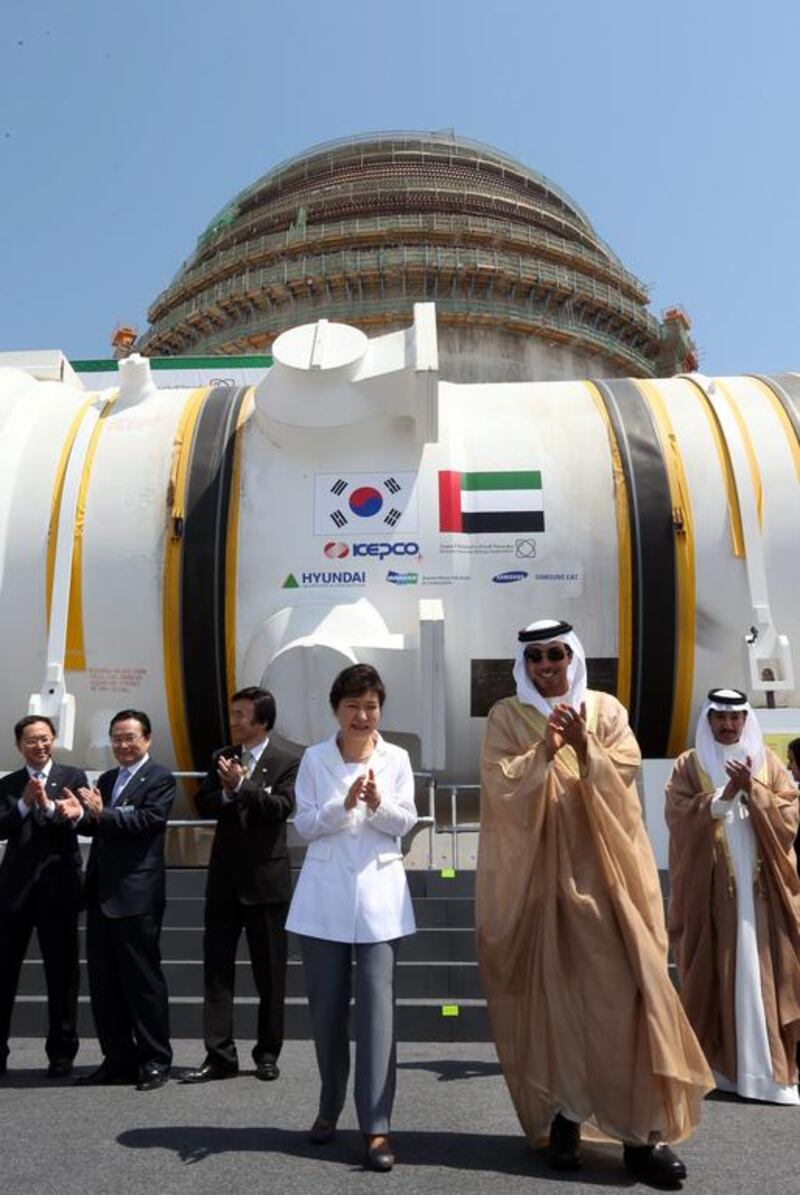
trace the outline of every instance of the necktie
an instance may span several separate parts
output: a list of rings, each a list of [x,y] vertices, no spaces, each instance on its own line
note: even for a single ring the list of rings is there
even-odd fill
[[[125,768],[121,768],[114,786],[112,796],[111,805],[115,806],[118,802],[131,775],[130,769]]]
[[[34,805],[33,811],[34,821],[38,824],[44,824],[46,820],[44,812],[38,805]],[[46,774],[40,771],[34,772],[34,778],[44,786],[46,785]]]
[[[252,752],[248,749],[244,749],[241,754],[240,761],[242,767],[246,778],[250,779],[256,764],[256,759]],[[247,809],[240,805],[238,811],[239,820],[243,828],[247,829]]]

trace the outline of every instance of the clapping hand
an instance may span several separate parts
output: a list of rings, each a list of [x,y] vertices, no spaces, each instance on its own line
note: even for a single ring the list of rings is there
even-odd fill
[[[34,788],[34,805],[40,809],[44,813],[48,812],[50,805],[50,800],[47,795],[44,782],[37,780],[31,780],[31,784]]]
[[[371,812],[375,812],[380,805],[381,799],[375,780],[373,769],[370,768],[359,798],[365,802],[369,808]]]
[[[47,809],[49,803],[46,794],[44,784],[38,779],[30,777],[22,793],[22,799],[26,806],[31,810],[35,805],[40,808]]]
[[[354,809],[359,800],[364,801],[372,812],[376,811],[380,804],[381,798],[377,788],[373,769],[370,768],[367,775],[358,775],[351,785],[344,803],[344,807],[348,812]]]
[[[80,803],[88,814],[94,818],[97,819],[102,811],[103,805],[102,796],[97,788],[80,787],[77,791],[77,797]]]
[[[565,703],[561,703],[555,707],[548,720],[545,741],[547,758],[552,759],[556,752],[565,744],[571,746],[581,759],[585,758],[587,741],[586,722],[586,704],[582,703],[579,710]]]
[[[75,822],[79,821],[83,816],[84,812],[84,808],[79,799],[69,788],[65,787],[62,791],[60,799],[55,802],[57,814],[60,818]]]
[[[545,735],[545,750],[548,761],[552,760],[556,754],[564,744],[564,737],[554,711],[548,720]]]
[[[751,795],[752,787],[752,759],[748,756],[745,762],[737,760],[730,760],[725,765],[725,770],[729,778],[721,795],[722,800],[731,800],[741,790],[747,799]]]
[[[344,809],[349,812],[353,810],[362,794],[366,778],[362,775],[358,775],[350,787],[344,802]]]
[[[238,759],[220,756],[217,761],[217,771],[220,782],[223,788],[230,793],[236,790],[240,782],[246,775],[245,770]]]

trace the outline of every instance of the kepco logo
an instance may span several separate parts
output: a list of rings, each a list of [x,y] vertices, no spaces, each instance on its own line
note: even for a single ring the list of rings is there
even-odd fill
[[[398,542],[392,543],[384,541],[372,543],[363,542],[354,544],[352,550],[353,557],[366,556],[375,557],[381,560],[389,556],[419,556],[420,552],[419,544],[414,541]]]
[[[328,558],[335,559],[347,557],[349,553],[349,548],[347,544],[331,541],[324,544],[324,555]]]

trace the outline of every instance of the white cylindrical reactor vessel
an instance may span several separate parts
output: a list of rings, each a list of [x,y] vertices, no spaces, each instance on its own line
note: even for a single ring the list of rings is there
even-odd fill
[[[302,743],[331,730],[326,694],[335,671],[356,659],[376,663],[388,686],[385,726],[417,747],[417,762],[456,780],[474,780],[482,722],[492,701],[509,692],[517,629],[545,615],[570,620],[586,646],[591,684],[615,691],[627,706],[646,755],[663,759],[686,747],[700,701],[712,684],[744,687],[755,704],[799,705],[792,655],[800,639],[800,567],[793,532],[800,522],[800,377],[705,379],[436,385],[436,360],[422,323],[364,344],[329,325],[292,338],[257,388],[156,389],[135,361],[121,370],[121,389],[94,393],[15,369],[0,370],[0,416],[6,464],[0,478],[0,613],[7,681],[0,691],[0,726],[8,727],[0,765],[16,766],[10,728],[36,694],[46,712],[49,682],[62,666],[65,690],[75,698],[74,759],[98,768],[108,763],[107,718],[121,707],[145,708],[154,722],[158,758],[181,769],[202,768],[227,735],[227,695],[247,683],[274,685],[282,733]],[[61,649],[51,631],[62,612],[68,629]]]

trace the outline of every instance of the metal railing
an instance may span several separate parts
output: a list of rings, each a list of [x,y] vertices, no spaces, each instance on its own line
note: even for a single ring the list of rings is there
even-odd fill
[[[426,239],[447,244],[457,239],[467,245],[477,240],[489,240],[500,247],[530,254],[538,252],[561,259],[579,263],[588,272],[615,282],[636,301],[645,305],[649,298],[646,286],[620,264],[577,242],[539,228],[495,217],[461,213],[448,215],[426,211],[426,213],[360,216],[312,224],[304,228],[291,228],[275,233],[262,233],[243,243],[220,249],[209,259],[196,263],[191,260],[150,305],[147,319],[154,325],[183,297],[202,289],[213,279],[277,257],[294,256],[309,249],[323,250],[327,244],[335,245],[344,241],[351,246],[385,241],[387,234],[402,234],[413,240]]]
[[[591,228],[588,216],[563,188],[547,177],[487,143],[455,134],[453,130],[428,132],[400,131],[365,133],[320,143],[277,164],[258,179],[244,188],[213,216],[204,232],[197,238],[201,242],[214,232],[215,226],[232,211],[240,208],[261,190],[296,168],[302,176],[317,172],[320,158],[328,155],[332,162],[354,156],[358,162],[368,161],[371,154],[382,154],[389,143],[400,152],[416,151],[421,154],[440,152],[445,159],[468,158],[495,163],[552,196],[564,207]]]
[[[655,361],[616,336],[602,332],[577,320],[554,315],[546,310],[544,301],[532,298],[528,303],[508,302],[502,299],[482,300],[465,294],[459,297],[427,296],[436,303],[440,323],[446,326],[450,322],[477,323],[483,326],[498,326],[540,332],[546,340],[564,339],[586,349],[599,350],[622,367],[635,370],[636,376],[653,377],[655,372]],[[287,302],[276,315],[257,312],[247,321],[241,320],[235,325],[210,334],[198,334],[195,351],[206,353],[225,352],[232,339],[239,343],[255,336],[281,331],[286,326],[287,312],[295,304],[307,322],[323,316],[330,319],[354,320],[360,322],[383,317],[398,318],[398,298],[371,298],[335,299],[322,294],[313,305],[305,298],[298,301],[290,291]],[[421,293],[408,297],[408,305],[423,298]]]
[[[303,255],[229,275],[173,308],[159,320],[155,332],[159,337],[197,317],[222,315],[220,308],[227,299],[257,299],[261,292],[295,283],[324,283],[325,279],[340,280],[350,275],[391,277],[405,271],[423,271],[446,275],[457,273],[462,280],[474,273],[489,274],[508,283],[553,289],[585,300],[593,306],[622,317],[638,327],[643,334],[657,343],[661,332],[661,324],[646,308],[627,297],[619,289],[573,269],[517,254],[468,246],[408,245],[395,248],[376,247],[336,249],[324,254]]]
[[[415,782],[424,788],[423,801],[428,813],[419,816],[416,825],[403,841],[404,853],[407,853],[416,837],[424,832],[427,836],[427,860],[429,869],[435,868],[439,854],[439,838],[449,839],[451,866],[457,871],[460,865],[459,846],[459,835],[479,832],[479,822],[461,822],[459,815],[459,795],[465,793],[478,793],[480,785],[474,784],[438,782],[431,772],[414,772]],[[195,829],[214,829],[215,818],[169,818],[167,825],[168,830]],[[449,793],[449,819],[440,827],[437,823],[436,808],[438,794]],[[207,773],[199,771],[177,771],[172,774],[179,780],[188,779],[201,780]],[[89,773],[90,779],[99,773],[93,770]]]
[[[469,833],[476,834],[480,832],[480,822],[460,822],[458,815],[458,798],[460,793],[467,791],[480,792],[480,785],[475,784],[443,785],[450,789],[450,824],[448,830],[451,840],[451,852],[452,866],[455,871],[459,870],[459,835]]]

